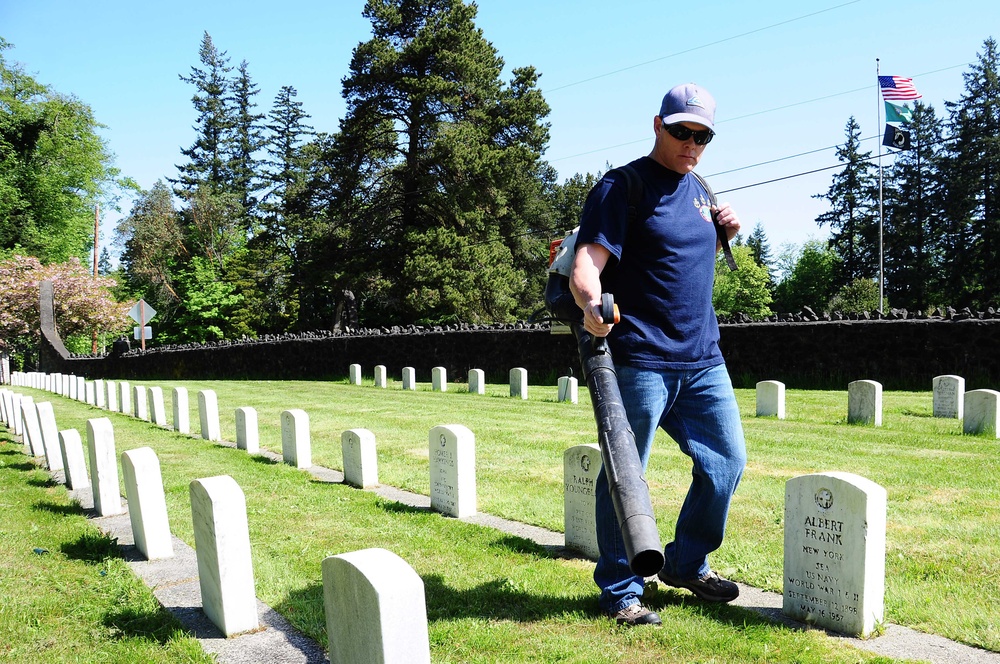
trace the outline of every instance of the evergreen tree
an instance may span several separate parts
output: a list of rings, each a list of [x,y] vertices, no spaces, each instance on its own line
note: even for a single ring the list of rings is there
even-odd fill
[[[252,81],[248,69],[248,64],[245,60],[240,63],[237,77],[233,83],[233,125],[229,169],[232,174],[230,186],[232,190],[238,197],[247,219],[246,227],[248,232],[253,232],[253,220],[258,202],[257,195],[261,188],[261,165],[256,155],[266,144],[261,123],[265,116],[255,112],[256,104],[253,99],[259,93],[259,87]]]
[[[916,102],[912,120],[907,127],[911,134],[912,149],[899,152],[892,168],[887,174],[884,195],[884,265],[885,273],[884,296],[896,306],[913,310],[925,310],[935,302],[941,303],[940,285],[942,272],[950,269],[953,262],[938,250],[943,238],[944,191],[941,176],[941,144],[943,128],[932,107]]]
[[[209,34],[205,31],[199,51],[199,58],[202,68],[192,67],[189,76],[180,75],[180,80],[195,86],[192,102],[198,115],[194,128],[197,134],[196,140],[189,148],[181,150],[182,155],[188,158],[188,163],[178,166],[179,178],[170,181],[176,184],[178,195],[189,195],[201,186],[207,186],[211,192],[220,192],[228,190],[233,180],[230,161],[232,133],[235,124],[232,110],[231,83],[227,76],[232,69],[225,51],[220,51],[215,47]]]
[[[754,262],[765,269],[769,284],[773,284],[774,280],[771,252],[765,231],[761,223],[757,222],[746,242],[751,252]]]
[[[833,177],[833,181],[826,194],[817,194],[813,198],[826,199],[831,209],[817,217],[816,221],[819,226],[829,225],[831,229],[830,247],[841,257],[836,278],[837,285],[845,285],[856,278],[877,276],[878,270],[878,222],[877,181],[873,166],[869,160],[872,152],[860,152],[860,127],[853,116],[848,121],[845,129],[846,141],[837,151],[838,160],[845,165],[844,169]]]
[[[337,170],[346,177],[337,193],[336,227],[349,227],[349,241],[379,261],[366,264],[366,276],[354,276],[349,287],[363,292],[359,299],[381,321],[507,320],[540,295],[547,252],[545,238],[532,233],[548,215],[542,187],[550,174],[539,157],[548,140],[548,127],[540,122],[550,110],[536,87],[537,75],[532,68],[515,69],[507,86],[499,79],[504,63],[474,24],[476,7],[457,0],[368,0],[363,14],[373,22],[373,39],[356,47],[343,88],[349,108],[338,137]]]
[[[965,90],[959,102],[945,102],[949,112],[949,149],[944,165],[947,194],[946,242],[943,248],[949,258],[959,263],[951,271],[944,291],[954,306],[986,307],[997,302],[1000,291],[1000,57],[995,39],[990,38],[985,41],[977,62],[964,74]]]

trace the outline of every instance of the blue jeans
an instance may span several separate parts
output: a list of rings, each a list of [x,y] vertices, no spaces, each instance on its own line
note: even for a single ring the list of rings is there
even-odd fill
[[[721,546],[731,498],[740,480],[746,461],[745,441],[737,403],[726,367],[722,364],[707,369],[687,370],[653,370],[622,366],[616,367],[619,386],[629,422],[633,430],[642,466],[646,468],[657,426],[662,427],[692,461],[692,481],[677,520],[674,540],[665,546],[664,573],[683,579],[692,579],[710,572],[707,555]],[[597,539],[600,556],[593,576],[601,591],[599,601],[602,609],[614,612],[638,602],[643,592],[644,579],[631,573],[603,467],[596,484]]]

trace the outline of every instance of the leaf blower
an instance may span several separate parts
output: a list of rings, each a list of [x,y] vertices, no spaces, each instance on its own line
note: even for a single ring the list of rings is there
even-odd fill
[[[596,337],[584,329],[582,310],[577,306],[569,287],[569,274],[574,254],[576,234],[572,232],[564,239],[553,242],[550,248],[550,265],[545,297],[546,307],[554,319],[569,325],[577,340],[583,373],[590,393],[598,432],[603,465],[618,522],[620,526],[630,568],[636,575],[647,577],[657,574],[663,568],[664,556],[653,512],[647,483],[623,403],[611,354],[605,338]],[[604,320],[618,322],[618,311],[611,294],[605,292],[602,296],[601,316]]]

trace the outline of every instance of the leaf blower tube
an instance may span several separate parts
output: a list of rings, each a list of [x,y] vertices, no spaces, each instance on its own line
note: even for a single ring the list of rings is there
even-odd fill
[[[569,289],[567,277],[550,271],[546,291],[546,305],[553,317],[569,323],[577,340],[583,371],[591,398],[597,426],[602,459],[617,519],[620,525],[630,569],[637,575],[646,577],[656,575],[663,568],[664,556],[652,508],[648,486],[623,403],[611,354],[605,339],[591,335],[584,327],[582,312],[576,304]],[[618,320],[612,294],[602,294],[601,316],[605,320]]]

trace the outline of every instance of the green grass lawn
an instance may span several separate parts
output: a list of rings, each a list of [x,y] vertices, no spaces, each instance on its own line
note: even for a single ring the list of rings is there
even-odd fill
[[[556,559],[529,541],[383,500],[369,492],[316,482],[300,470],[35,390],[20,391],[53,403],[60,429],[77,428],[85,437],[87,418],[108,416],[114,424],[118,452],[148,444],[159,454],[173,533],[193,545],[188,486],[192,478],[231,474],[246,492],[258,595],[307,633],[325,644],[319,565],[325,556],[370,547],[389,548],[405,559],[425,579],[432,651],[434,662],[557,661],[563,662],[666,661],[772,662],[881,661],[813,632],[787,630],[736,607],[707,606],[685,593],[661,589],[647,598],[664,619],[664,629],[624,631],[597,614],[591,562]],[[733,506],[726,543],[712,558],[713,566],[736,580],[781,591],[784,481],[798,474],[838,470],[863,475],[888,489],[886,620],[1000,651],[1000,577],[995,567],[1000,532],[997,440],[961,435],[961,422],[931,418],[931,393],[885,393],[883,428],[846,425],[847,392],[787,391],[788,419],[755,418],[754,391],[739,390],[750,461]],[[235,441],[234,409],[245,405],[257,408],[262,446],[280,454],[280,412],[300,407],[310,415],[313,463],[341,470],[340,433],[347,428],[368,428],[376,436],[380,483],[429,494],[428,431],[437,424],[463,423],[476,434],[479,510],[562,531],[562,453],[567,447],[597,440],[587,393],[581,388],[580,404],[555,403],[556,387],[531,385],[529,401],[509,399],[507,385],[490,385],[486,396],[469,395],[461,384],[449,384],[450,393],[433,393],[425,383],[415,392],[403,392],[396,381],[386,389],[325,382],[142,382],[163,387],[169,412],[172,386],[189,388],[193,432],[198,433],[197,390],[210,388],[218,392],[223,438]],[[648,476],[662,537],[666,542],[691,475],[687,459],[662,432],[652,455]]]

